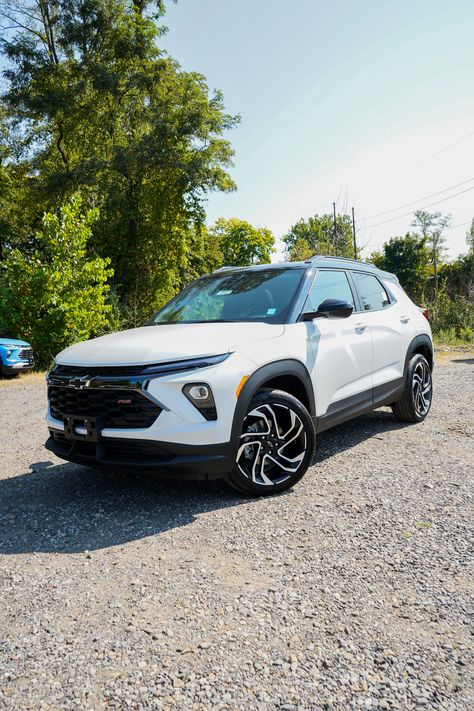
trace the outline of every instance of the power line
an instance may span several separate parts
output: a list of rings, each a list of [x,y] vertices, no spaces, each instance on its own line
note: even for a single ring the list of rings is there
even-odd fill
[[[420,207],[419,209],[423,210],[427,208],[435,206],[441,203],[445,202],[469,191],[474,190],[474,186],[471,187],[447,197],[424,206]],[[363,230],[370,229],[395,221],[412,214],[411,210],[410,212],[402,214],[384,221],[371,225],[366,226],[358,229]]]
[[[446,227],[445,230],[449,230],[454,229],[458,227],[462,227],[464,226],[471,225],[472,224],[472,220],[469,220],[469,221]]]
[[[469,220],[469,221],[461,223],[446,227],[445,230],[450,230],[461,227],[467,226],[472,224],[472,220]],[[369,243],[367,246],[371,248],[377,247],[382,245],[388,242],[390,238],[374,243]]]
[[[474,135],[474,131],[471,132],[436,152],[415,163],[399,172],[383,180],[356,194],[355,197],[371,191],[382,185],[403,175],[423,164],[431,160],[446,151],[466,140]]]
[[[474,177],[469,179],[429,195],[399,206],[367,217],[365,219],[369,220],[398,210],[419,203],[423,201],[444,193],[473,181]]]

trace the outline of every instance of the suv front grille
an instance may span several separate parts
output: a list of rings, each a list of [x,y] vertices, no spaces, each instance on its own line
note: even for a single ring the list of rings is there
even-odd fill
[[[102,427],[117,428],[149,428],[163,410],[157,404],[141,393],[131,389],[89,388],[80,389],[72,387],[50,385],[48,389],[48,395],[52,417],[63,422],[65,417],[86,418],[102,418]]]
[[[31,348],[23,348],[19,351],[18,355],[18,359],[29,361],[33,360],[33,349]]]

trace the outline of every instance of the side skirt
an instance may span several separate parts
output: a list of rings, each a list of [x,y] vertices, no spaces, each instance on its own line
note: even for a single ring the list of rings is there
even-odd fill
[[[350,397],[331,404],[325,414],[317,418],[316,423],[316,429],[317,433],[325,431],[342,423],[367,413],[376,408],[396,402],[402,395],[404,387],[404,378],[398,378],[398,379]]]

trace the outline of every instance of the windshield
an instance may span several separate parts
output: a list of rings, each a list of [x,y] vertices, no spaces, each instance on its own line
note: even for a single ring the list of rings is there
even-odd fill
[[[234,322],[239,321],[261,321],[269,323],[284,323],[305,270],[285,268],[227,273],[219,273],[199,279],[175,297],[151,319],[150,324],[171,323]]]

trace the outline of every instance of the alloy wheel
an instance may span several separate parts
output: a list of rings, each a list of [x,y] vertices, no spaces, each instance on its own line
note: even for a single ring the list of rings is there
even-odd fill
[[[255,484],[267,486],[274,486],[280,484],[296,474],[302,465],[307,449],[307,438],[305,429],[302,421],[298,414],[288,406],[277,403],[261,404],[251,410],[245,418],[243,425],[243,431],[236,461],[239,469],[244,476]]]
[[[414,404],[417,415],[421,417],[424,417],[430,409],[432,394],[432,383],[431,372],[428,363],[422,360],[419,361],[414,369],[412,381],[412,388]]]

